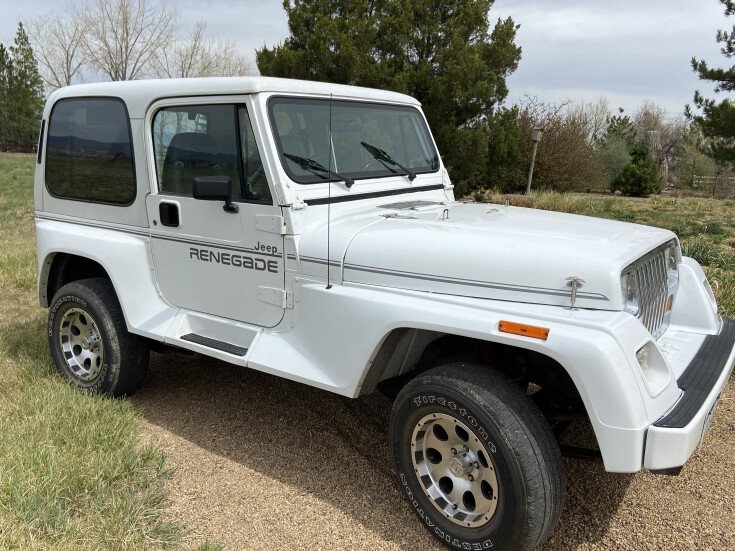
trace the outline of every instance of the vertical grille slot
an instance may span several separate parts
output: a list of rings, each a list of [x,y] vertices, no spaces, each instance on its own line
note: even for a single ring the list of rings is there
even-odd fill
[[[634,271],[640,294],[640,310],[638,317],[654,338],[660,337],[668,325],[666,313],[666,306],[668,298],[668,286],[664,250],[659,249],[646,258]]]

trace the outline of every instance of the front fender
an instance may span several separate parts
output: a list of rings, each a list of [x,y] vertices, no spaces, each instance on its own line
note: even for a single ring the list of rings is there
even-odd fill
[[[566,369],[582,397],[597,437],[607,471],[635,472],[641,468],[645,431],[651,420],[657,418],[675,401],[679,394],[673,377],[667,388],[654,399],[647,393],[640,370],[635,362],[635,351],[651,337],[640,323],[629,314],[608,311],[568,310],[563,308],[467,298],[346,283],[326,289],[323,283],[301,279],[294,287],[296,306],[290,318],[291,330],[279,334],[280,349],[277,355],[270,346],[262,346],[274,336],[265,334],[249,359],[249,365],[271,371],[291,371],[295,361],[315,385],[351,397],[358,396],[372,361],[386,336],[398,328],[415,328],[495,342],[532,350],[551,357]],[[497,329],[501,319],[550,328],[547,341],[502,333]]]

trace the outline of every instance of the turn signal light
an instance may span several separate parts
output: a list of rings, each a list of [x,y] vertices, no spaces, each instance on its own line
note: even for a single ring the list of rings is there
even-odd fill
[[[499,324],[499,331],[502,332],[540,339],[546,341],[548,337],[550,330],[546,328],[502,320]]]

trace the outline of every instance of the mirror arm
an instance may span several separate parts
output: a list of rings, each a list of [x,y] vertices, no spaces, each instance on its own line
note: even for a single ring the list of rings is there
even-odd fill
[[[239,205],[235,203],[231,203],[233,202],[228,198],[223,206],[223,210],[228,213],[238,213],[239,211]]]

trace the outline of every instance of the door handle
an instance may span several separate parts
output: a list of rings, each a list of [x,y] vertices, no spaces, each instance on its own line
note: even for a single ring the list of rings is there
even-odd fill
[[[169,227],[179,227],[180,223],[179,208],[178,204],[169,202],[161,202],[159,205],[159,214],[161,225]]]

